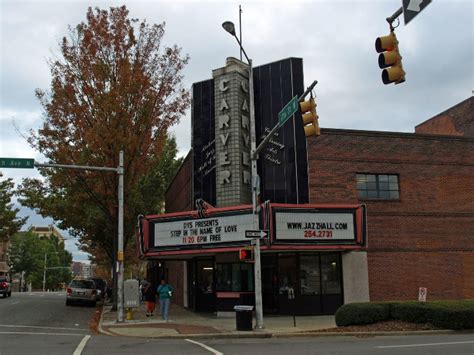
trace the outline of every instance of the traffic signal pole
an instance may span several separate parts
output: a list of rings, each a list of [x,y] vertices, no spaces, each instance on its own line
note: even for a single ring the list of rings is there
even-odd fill
[[[386,18],[387,22],[389,23],[392,30],[393,30],[392,24],[395,20],[396,19],[403,13],[403,7],[400,7],[396,12],[389,17]]]
[[[123,289],[124,253],[123,248],[124,248],[123,227],[124,183],[124,152],[120,150],[119,157],[119,164],[118,168],[106,167],[88,166],[47,163],[42,163],[34,162],[34,167],[44,167],[61,168],[85,170],[112,171],[117,173],[119,178],[118,189],[118,249],[116,257],[117,261],[117,322],[123,322],[124,318]],[[46,263],[46,255],[45,257],[45,265]]]
[[[273,135],[281,126],[278,122],[265,137],[260,143],[251,156],[252,161],[257,160],[259,152],[264,148]],[[312,90],[314,87],[318,82],[316,79],[306,90],[303,94],[298,97],[298,102],[302,101]]]
[[[251,167],[252,189],[252,207],[254,222],[254,228],[260,231],[259,218],[259,212],[257,208],[257,205],[259,182],[257,167],[258,154],[268,142],[273,135],[280,127],[280,123],[276,124],[272,129],[257,147],[256,144],[255,117],[254,95],[253,82],[253,73],[252,60],[249,58],[249,69],[250,73],[249,80],[250,108],[251,148]],[[254,257],[255,299],[256,321],[256,328],[260,329],[264,328],[263,319],[263,314],[261,280],[261,263],[260,242],[260,238],[253,239],[254,249]],[[316,79],[298,99],[298,102],[308,95],[317,83]]]

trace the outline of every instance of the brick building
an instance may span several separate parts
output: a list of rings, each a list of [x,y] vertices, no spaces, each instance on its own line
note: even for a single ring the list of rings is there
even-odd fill
[[[428,287],[428,299],[451,299],[474,298],[474,117],[471,97],[450,109],[417,126],[416,133],[402,133],[324,129],[320,137],[308,140],[308,149],[312,152],[308,162],[310,199],[311,203],[348,203],[361,202],[367,204],[368,222],[368,264],[370,299],[374,301],[396,299],[403,300],[416,299],[419,287]],[[390,190],[379,190],[383,183],[379,178],[395,177],[398,182],[398,192],[391,197]],[[373,189],[367,189],[369,177],[374,178]],[[367,193],[375,193],[371,198]]]
[[[262,245],[262,287],[264,311],[270,313],[331,314],[343,303],[373,300],[417,300],[419,286],[428,288],[428,299],[474,298],[474,118],[471,98],[418,125],[413,133],[383,132],[336,129],[321,129],[321,136],[305,139],[301,119],[297,115],[274,136],[268,148],[263,150],[258,161],[261,201],[271,201],[261,205],[259,228],[269,230],[270,238]],[[245,151],[238,146],[247,142],[245,132],[235,135],[240,141],[231,141],[221,122],[236,120],[245,124],[245,95],[229,96],[236,108],[227,103],[227,97],[215,94],[219,90],[226,92],[228,84],[236,91],[242,88],[240,77],[225,76],[233,69],[242,71],[236,59],[227,59],[227,69],[212,72],[225,75],[193,85],[192,124],[192,147],[166,194],[166,215],[146,216],[142,221],[139,235],[140,255],[148,261],[148,277],[157,283],[159,277],[165,277],[177,289],[173,301],[196,311],[229,311],[236,302],[253,302],[253,266],[239,261],[237,250],[250,243],[243,236],[243,230],[253,229],[246,216],[251,211],[249,205],[225,207],[218,195],[231,193],[222,191],[219,166],[231,172],[229,176],[246,176],[229,165],[245,162]],[[303,92],[302,61],[295,57],[254,68],[257,137],[261,139],[275,123],[278,111],[293,97]],[[194,210],[197,199],[203,199],[215,206],[207,215]],[[217,235],[217,243],[209,242],[209,238],[216,237],[217,226],[226,228],[229,218],[234,224],[228,232]],[[228,141],[243,158],[226,158]],[[348,231],[339,231],[334,226],[349,226]],[[294,291],[295,303],[287,300]],[[195,227],[205,224],[204,232]],[[245,195],[241,203],[247,203]]]

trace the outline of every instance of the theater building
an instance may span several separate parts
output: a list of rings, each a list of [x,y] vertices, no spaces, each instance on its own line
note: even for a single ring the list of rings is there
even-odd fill
[[[471,98],[418,125],[414,133],[382,132],[323,128],[319,137],[305,138],[300,115],[296,114],[270,141],[259,157],[260,195],[259,228],[268,231],[269,237],[262,240],[262,288],[264,313],[312,315],[333,314],[341,304],[360,301],[401,300],[416,300],[420,286],[428,289],[428,299],[451,299],[474,298],[474,118]],[[196,311],[224,313],[232,310],[234,304],[254,302],[253,264],[239,261],[239,249],[250,246],[250,240],[245,238],[245,231],[254,229],[250,190],[248,81],[246,64],[230,57],[224,67],[213,71],[213,78],[193,85],[192,120],[192,147],[166,194],[166,215],[147,216],[141,220],[139,238],[140,256],[148,261],[148,276],[155,280],[163,276],[177,289],[173,301]],[[296,95],[304,92],[302,59],[291,58],[254,68],[254,80],[257,144],[276,123],[279,110]]]

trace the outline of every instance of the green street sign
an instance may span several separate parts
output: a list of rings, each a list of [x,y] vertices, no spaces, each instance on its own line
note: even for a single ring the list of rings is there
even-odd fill
[[[294,113],[298,111],[298,96],[295,96],[292,100],[288,102],[284,108],[278,113],[279,126],[281,127]]]
[[[34,167],[34,159],[20,158],[6,158],[0,157],[0,169],[3,168],[20,168],[33,169]]]

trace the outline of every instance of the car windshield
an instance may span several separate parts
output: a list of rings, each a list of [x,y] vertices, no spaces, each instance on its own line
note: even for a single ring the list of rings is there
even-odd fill
[[[105,281],[101,279],[92,279],[96,285],[96,286],[101,288],[105,287]]]
[[[70,285],[70,287],[77,288],[91,289],[95,288],[95,286],[94,282],[87,280],[73,280]]]

